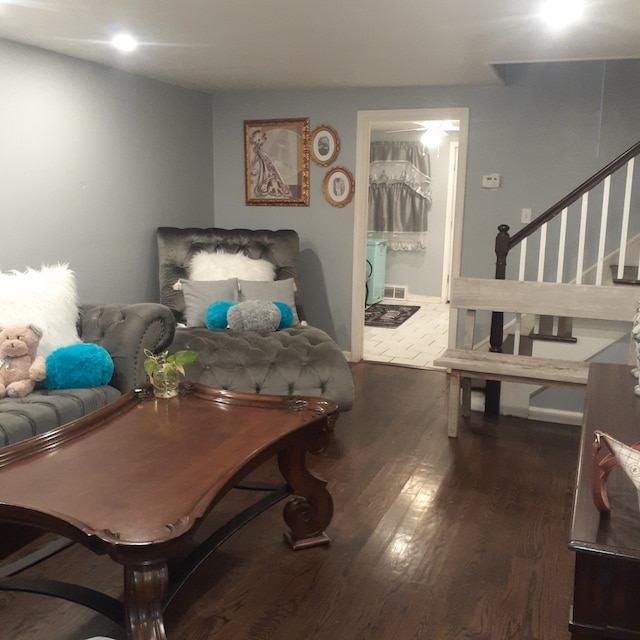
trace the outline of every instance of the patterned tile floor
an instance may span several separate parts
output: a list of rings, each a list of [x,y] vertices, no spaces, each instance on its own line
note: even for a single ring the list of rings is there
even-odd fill
[[[447,348],[449,316],[449,304],[442,304],[439,300],[432,302],[421,302],[409,301],[399,304],[419,305],[420,309],[410,318],[397,328],[364,327],[364,360],[369,361],[395,364],[424,369],[434,369],[433,361]],[[390,300],[383,300],[383,302],[398,303]]]

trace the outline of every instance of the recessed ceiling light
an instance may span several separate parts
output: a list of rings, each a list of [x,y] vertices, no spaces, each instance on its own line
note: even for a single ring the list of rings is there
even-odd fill
[[[119,32],[112,37],[112,43],[114,47],[123,52],[131,52],[137,48],[137,42],[133,36],[127,33]]]
[[[582,0],[548,0],[543,6],[540,15],[549,25],[555,28],[561,28],[578,21],[583,16],[584,4]]]

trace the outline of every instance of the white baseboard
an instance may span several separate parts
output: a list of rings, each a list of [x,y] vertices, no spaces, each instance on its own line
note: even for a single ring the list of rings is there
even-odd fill
[[[484,392],[472,390],[471,392],[470,409],[474,411],[479,411],[484,412],[485,404],[485,396]]]
[[[411,303],[411,302],[427,304],[425,303],[432,303],[441,304],[443,300],[439,297],[435,296],[429,296],[412,294],[410,293],[407,299],[407,302]]]
[[[583,412],[576,412],[559,410],[540,407],[529,407],[529,418],[534,420],[579,426],[582,426]]]
[[[505,407],[503,404],[501,412],[507,415],[545,422],[549,422],[579,426],[581,426],[583,415],[581,412],[575,412],[539,407]],[[484,392],[472,391],[471,396],[471,410],[484,412]]]
[[[381,302],[385,304],[429,304],[427,303],[436,304],[443,304],[441,297],[412,294],[410,292],[406,299],[383,298]]]

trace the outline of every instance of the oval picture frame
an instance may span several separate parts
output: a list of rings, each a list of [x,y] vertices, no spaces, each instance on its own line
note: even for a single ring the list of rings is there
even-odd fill
[[[340,149],[340,141],[337,132],[331,127],[327,125],[320,125],[312,131],[310,139],[310,153],[312,161],[320,166],[327,166],[333,163],[337,157]]]
[[[342,167],[333,167],[324,177],[322,188],[325,199],[334,207],[343,207],[351,201],[354,191],[354,180],[352,174],[346,169]]]

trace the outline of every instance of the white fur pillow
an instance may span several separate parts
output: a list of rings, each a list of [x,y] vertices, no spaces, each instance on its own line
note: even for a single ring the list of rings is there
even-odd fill
[[[193,256],[188,267],[189,280],[198,281],[226,280],[232,278],[256,281],[273,281],[275,277],[275,265],[265,259],[253,259],[243,254],[230,254],[220,251],[213,253],[202,251]]]
[[[75,275],[65,263],[43,267],[39,270],[28,268],[23,272],[16,271],[0,272],[0,327],[15,324],[32,323],[43,329],[43,335],[37,352],[45,358],[53,349],[80,342],[76,325],[78,314],[78,302],[77,287]]]

